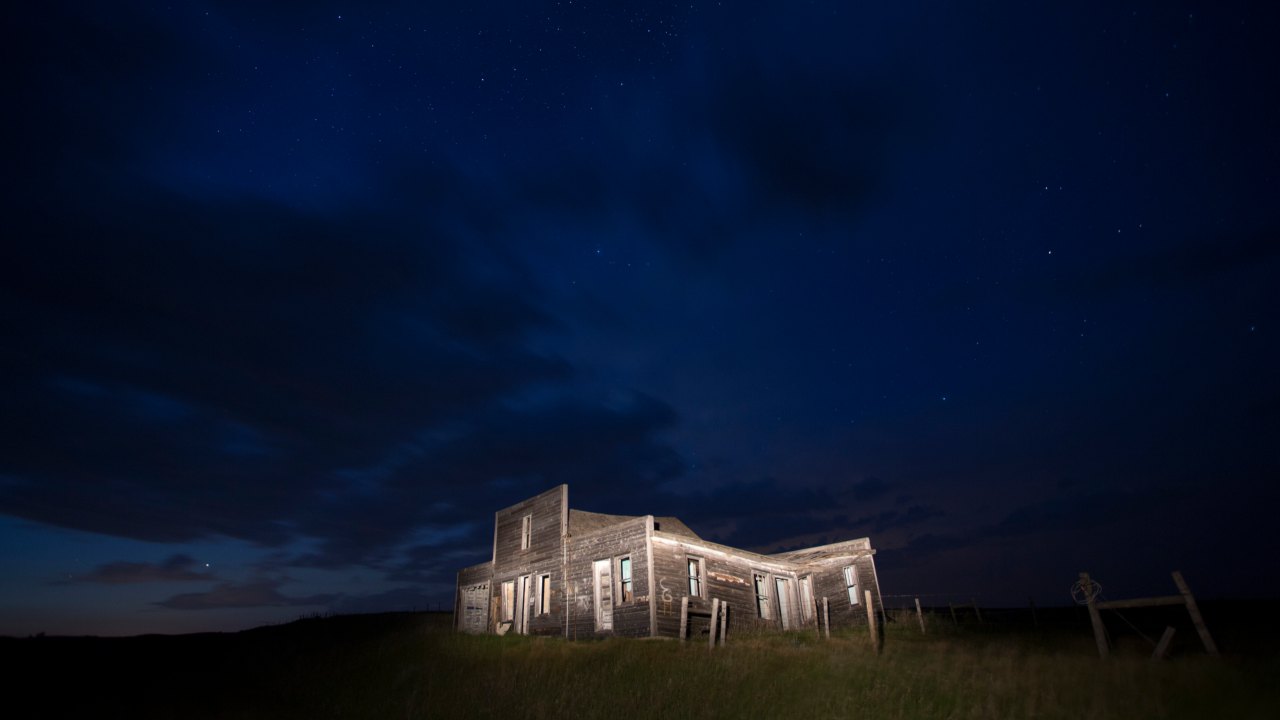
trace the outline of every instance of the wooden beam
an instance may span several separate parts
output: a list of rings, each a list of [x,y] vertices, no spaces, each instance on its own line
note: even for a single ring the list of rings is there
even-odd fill
[[[726,637],[728,610],[727,600],[721,604],[719,644],[724,647],[726,641]]]
[[[924,622],[920,600],[917,596],[915,599],[915,605],[920,629],[922,634],[926,634],[925,622]]]
[[[680,641],[683,642],[686,640],[688,627],[688,608],[689,600],[688,596],[684,596],[681,601],[680,630]]]
[[[871,639],[873,646],[878,655],[880,649],[877,624],[875,610],[872,601],[872,597],[870,589],[863,592],[865,600]]]
[[[709,635],[709,649],[714,649],[716,642],[716,633],[721,601],[717,598],[712,600],[712,607],[708,633]]]
[[[825,636],[825,639],[830,640],[829,598],[824,596],[823,599],[823,620]]]
[[[1098,607],[1093,598],[1093,585],[1087,572],[1081,572],[1079,577],[1085,596],[1097,647],[1101,658],[1106,659],[1110,653],[1105,632],[1105,628],[1100,615]]]
[[[1181,596],[1165,596],[1161,597],[1130,599],[1109,601],[1096,603],[1096,607],[1100,609],[1120,609],[1144,607],[1176,605],[1181,605],[1185,604],[1185,599]]]
[[[1180,572],[1175,570],[1172,574],[1173,579],[1185,601],[1188,612],[1207,652],[1210,656],[1218,657],[1219,653],[1215,643],[1203,621],[1194,597]]]
[[[1166,654],[1172,638],[1175,633],[1175,628],[1171,626],[1167,626],[1151,657],[1154,660],[1161,660]]]

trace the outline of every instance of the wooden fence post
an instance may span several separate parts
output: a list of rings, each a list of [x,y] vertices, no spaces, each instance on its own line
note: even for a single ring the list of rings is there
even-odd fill
[[[1154,660],[1159,660],[1163,658],[1167,651],[1172,638],[1175,633],[1175,628],[1171,626],[1167,626],[1151,657]]]
[[[709,625],[709,649],[714,649],[716,640],[716,634],[718,619],[718,615],[720,608],[720,599],[713,599],[712,604],[711,615]]]
[[[682,597],[681,606],[680,639],[681,643],[686,640],[688,627],[688,608],[689,600],[688,596]]]
[[[871,590],[864,590],[864,596],[865,600],[871,639],[874,649],[878,654],[880,650],[877,623],[875,610],[872,601]]]
[[[1195,600],[1180,571],[1173,571],[1172,576],[1174,581],[1184,599],[1188,612],[1208,654],[1215,657],[1219,656],[1218,650],[1214,641],[1204,623]]]
[[[720,627],[719,644],[723,647],[726,641],[726,637],[728,610],[727,601],[721,603]]]
[[[823,620],[825,635],[825,639],[830,640],[829,602],[828,597],[823,596]]]
[[[917,596],[915,599],[915,605],[920,629],[922,634],[926,634],[925,622],[924,622],[920,600]]]
[[[1109,654],[1109,650],[1103,623],[1093,595],[1093,585],[1087,572],[1080,572],[1080,578],[1081,586],[1087,601],[1087,605],[1095,637],[1097,647],[1101,658],[1106,659]]]

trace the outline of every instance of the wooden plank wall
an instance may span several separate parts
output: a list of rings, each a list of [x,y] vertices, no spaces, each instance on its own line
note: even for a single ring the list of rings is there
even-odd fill
[[[701,547],[694,543],[674,542],[668,536],[667,541],[654,542],[654,558],[658,636],[679,637],[681,599],[689,596],[687,562],[690,557],[702,558],[705,566],[705,597],[690,597],[690,610],[710,611],[713,598],[729,604],[729,633],[780,630],[781,625],[772,577],[788,578],[798,595],[798,575],[776,563],[765,564],[752,557],[734,555],[729,552]],[[768,582],[770,597],[774,607],[771,619],[761,619],[758,615],[753,576],[758,571],[770,577]],[[696,616],[690,618],[690,637],[699,636],[708,630],[708,618]],[[793,614],[798,626],[800,615],[796,607]]]
[[[466,618],[465,595],[466,589],[472,587],[489,583],[492,575],[492,562],[487,562],[464,569],[458,572],[455,594],[454,619],[454,629],[463,631]],[[487,627],[491,630],[492,619],[488,617],[487,608],[485,612],[486,617],[481,629]]]
[[[827,596],[830,602],[830,620],[832,627],[867,624],[867,616],[863,601],[855,605],[850,603],[842,568],[852,563],[857,570],[859,586],[858,593],[861,598],[862,591],[871,590],[876,611],[883,609],[880,593],[870,555],[862,555],[851,560],[835,559],[813,565],[814,593],[817,604],[821,605],[822,597]]]
[[[562,485],[495,513],[495,537],[493,577],[489,587],[492,607],[500,607],[501,586],[504,581],[514,581],[521,575],[532,575],[532,596],[536,591],[536,577],[550,573],[552,590],[548,613],[541,615],[530,614],[528,633],[549,635],[562,633],[563,603],[563,581],[562,526],[568,489]],[[523,518],[532,514],[531,543],[528,549],[521,549]],[[496,611],[491,621],[491,630],[498,619]]]
[[[648,517],[639,517],[574,537],[569,538],[567,571],[568,623],[568,638],[596,637],[593,574],[593,563],[598,560],[610,559],[616,586],[618,578],[618,559],[629,554],[632,562],[633,601],[625,603],[614,600],[612,633],[603,633],[618,636],[645,637],[649,635],[649,605],[651,594],[648,584],[648,564],[646,546]]]

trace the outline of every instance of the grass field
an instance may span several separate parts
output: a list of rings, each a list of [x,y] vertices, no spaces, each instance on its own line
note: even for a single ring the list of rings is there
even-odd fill
[[[1213,661],[1189,642],[1163,663],[1148,660],[1149,648],[1118,637],[1116,655],[1104,663],[1097,658],[1087,627],[1072,622],[1049,628],[997,622],[959,626],[937,620],[923,637],[914,621],[890,623],[879,655],[862,634],[848,631],[826,642],[812,633],[731,638],[727,647],[709,651],[704,641],[614,640],[569,643],[561,639],[456,635],[449,630],[450,617],[438,614],[388,614],[311,619],[241,633],[112,639],[78,638],[6,639],[0,643],[10,704],[25,695],[40,711],[34,717],[245,718],[413,718],[421,717],[638,718],[796,717],[805,718],[1280,718],[1280,660],[1265,644],[1243,645],[1248,651]]]

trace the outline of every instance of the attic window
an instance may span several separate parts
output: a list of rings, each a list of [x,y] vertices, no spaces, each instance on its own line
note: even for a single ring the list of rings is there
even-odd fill
[[[521,550],[528,550],[531,544],[532,514],[527,514],[522,519],[521,542]]]
[[[704,597],[704,584],[703,580],[705,572],[704,560],[700,558],[688,557],[687,562],[689,585],[689,595],[692,597]]]
[[[851,605],[855,605],[859,604],[859,597],[856,568],[852,565],[843,567],[843,574],[848,595]]]

